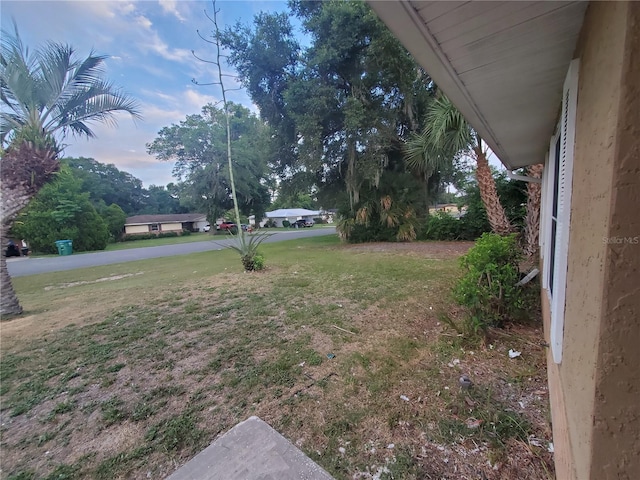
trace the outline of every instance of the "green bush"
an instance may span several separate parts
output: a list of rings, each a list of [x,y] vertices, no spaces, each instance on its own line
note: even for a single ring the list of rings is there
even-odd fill
[[[185,230],[182,230],[181,236],[188,236],[192,234],[193,233],[189,230],[183,229]]]
[[[264,269],[265,267],[265,257],[261,254],[258,253],[254,256],[253,261],[253,266],[254,270],[259,271]]]
[[[274,220],[270,219],[265,222],[264,228],[276,228],[277,226],[276,222]]]
[[[461,239],[461,220],[456,218],[445,212],[437,212],[434,214],[430,215],[423,232],[422,238],[429,240],[435,240],[448,241]]]
[[[314,217],[313,220],[314,224],[323,224],[328,223],[321,217]]]
[[[491,326],[502,326],[506,321],[514,319],[522,310],[525,306],[524,296],[522,287],[516,285],[520,279],[519,264],[521,253],[515,235],[501,236],[494,234],[485,233],[476,242],[474,247],[465,255],[461,259],[461,265],[467,271],[454,288],[454,297],[462,305],[468,309],[469,313],[468,325],[477,332]]]
[[[348,239],[348,243],[386,242],[397,242],[397,228],[386,226],[376,222],[373,222],[367,225],[363,224],[353,223],[350,228]]]
[[[179,235],[179,233],[174,231],[171,231],[167,232],[162,232],[158,234],[157,233],[157,238],[161,238],[178,237]]]
[[[283,220],[282,225],[283,223],[283,227],[290,227],[291,225],[291,223],[287,220]]]
[[[81,182],[72,175],[68,168],[62,168],[52,181],[43,187],[24,210],[20,213],[14,224],[12,231],[15,236],[27,240],[33,252],[46,253],[57,253],[56,240],[72,240],[74,252],[97,250],[103,250],[106,246],[110,237],[107,224],[99,214],[89,200],[89,194],[81,192]]]

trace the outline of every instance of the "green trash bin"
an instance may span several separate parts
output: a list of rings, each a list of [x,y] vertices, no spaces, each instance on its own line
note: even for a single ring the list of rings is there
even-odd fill
[[[56,246],[57,246],[59,255],[71,255],[73,251],[72,250],[72,240],[60,240],[55,242]]]

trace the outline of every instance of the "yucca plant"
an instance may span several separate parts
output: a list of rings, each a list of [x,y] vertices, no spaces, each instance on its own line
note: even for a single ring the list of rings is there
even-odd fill
[[[254,271],[258,271],[264,269],[264,258],[258,251],[259,246],[272,234],[266,233],[258,233],[250,235],[239,234],[235,235],[234,243],[227,246],[239,253],[245,271],[249,272]]]

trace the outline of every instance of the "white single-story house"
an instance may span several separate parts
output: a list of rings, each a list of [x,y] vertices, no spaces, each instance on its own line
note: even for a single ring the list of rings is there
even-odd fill
[[[556,478],[562,480],[640,479],[640,138],[640,2],[552,1],[370,1],[370,6],[456,106],[510,171],[538,163],[544,164],[540,234],[541,297],[545,335]]]
[[[291,209],[280,209],[269,212],[266,212],[266,219],[259,225],[263,227],[267,220],[273,220],[278,228],[283,226],[282,222],[286,220],[292,223],[299,219],[313,221],[313,218],[321,217],[321,212],[316,210],[310,210],[298,208]]]
[[[457,204],[451,203],[444,204],[438,204],[429,207],[429,214],[433,215],[437,213],[446,213],[450,215],[455,218],[460,218],[467,212],[467,207],[463,205],[460,209]]]
[[[126,218],[125,226],[125,235],[169,232],[181,232],[184,230],[195,232],[204,231],[204,227],[209,224],[204,214],[195,213],[193,214],[172,214],[150,215],[139,215]]]

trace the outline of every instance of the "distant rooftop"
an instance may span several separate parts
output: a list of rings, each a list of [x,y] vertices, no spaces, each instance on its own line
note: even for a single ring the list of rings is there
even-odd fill
[[[206,215],[199,213],[192,213],[188,214],[170,214],[148,215],[140,215],[129,217],[126,220],[125,225],[127,225],[161,223],[181,223],[203,221],[206,219]]]
[[[298,208],[291,209],[280,209],[269,212],[266,212],[266,218],[283,218],[305,216],[310,216],[314,215],[316,216],[320,215],[320,211],[316,210],[310,210]]]

